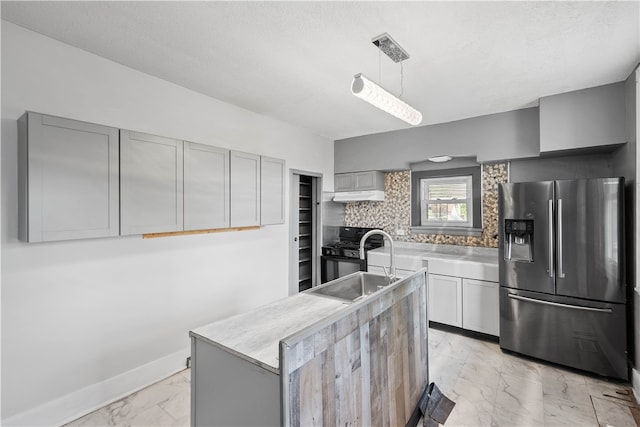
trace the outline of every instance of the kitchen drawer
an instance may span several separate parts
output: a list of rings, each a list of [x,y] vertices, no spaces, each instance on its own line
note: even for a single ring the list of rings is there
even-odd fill
[[[433,257],[428,257],[428,267],[430,273],[469,278],[474,279],[492,281],[498,282],[498,264],[481,262],[477,262],[467,259],[461,259],[450,257],[445,258]]]
[[[424,265],[423,260],[421,256],[415,256],[395,255],[395,263],[396,269],[408,270],[414,272],[420,270]],[[389,267],[390,261],[390,257],[389,253],[377,252],[368,252],[367,256],[369,265]]]
[[[385,275],[389,273],[389,267],[387,266],[383,267],[381,266],[374,266],[368,265],[367,270],[368,272],[381,275]],[[396,278],[406,278],[416,272],[412,270],[400,269],[396,268]],[[386,273],[385,271],[386,268]]]

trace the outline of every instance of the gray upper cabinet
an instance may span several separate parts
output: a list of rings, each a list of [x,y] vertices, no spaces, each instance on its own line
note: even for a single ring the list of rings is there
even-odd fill
[[[285,204],[284,200],[285,172],[285,161],[283,160],[262,156],[261,161],[261,225],[280,224],[285,223]]]
[[[367,171],[363,172],[335,174],[334,179],[334,190],[337,192],[352,191],[379,190],[384,190],[384,173],[379,171]]]
[[[625,143],[627,139],[625,129],[626,118],[624,86],[623,82],[596,87],[540,98],[539,104],[540,118],[540,152],[546,152],[593,147]]]
[[[118,158],[118,130],[114,128],[35,113],[27,112],[18,120],[19,136],[19,236],[22,241],[35,242],[117,236],[119,227]]]
[[[229,171],[230,161],[229,150],[185,141],[184,146],[184,230],[197,230],[229,227],[230,221],[229,188]]]
[[[18,121],[18,164],[19,240],[36,242],[225,228],[285,223],[285,161],[281,160],[163,137],[31,112],[26,112]]]
[[[143,234],[148,233],[181,231],[183,227],[183,141],[125,130],[120,130],[120,139],[121,208],[121,235]]]
[[[334,189],[336,192],[353,191],[355,187],[355,173],[344,173],[342,174],[335,174],[334,179]]]
[[[372,190],[384,190],[384,173],[377,171],[368,171],[366,172],[361,172],[355,173],[355,191]]]
[[[260,225],[260,195],[261,191],[260,182],[260,155],[231,151],[230,165],[231,175],[231,219],[230,224],[233,227],[254,226]]]

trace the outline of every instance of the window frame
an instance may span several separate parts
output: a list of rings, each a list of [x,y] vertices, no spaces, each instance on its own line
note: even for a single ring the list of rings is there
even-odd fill
[[[480,235],[482,231],[482,196],[481,165],[477,166],[460,168],[420,171],[411,171],[411,231],[418,233],[460,235]],[[471,176],[471,204],[472,202],[470,223],[462,225],[458,223],[437,223],[422,225],[421,220],[422,213],[421,208],[421,183],[423,179],[442,178],[461,178],[459,177]]]
[[[427,177],[419,179],[420,191],[420,226],[425,227],[454,227],[473,228],[473,175],[463,175],[451,177]],[[440,204],[467,204],[467,221],[449,221],[429,220],[427,214],[429,205],[437,205]],[[425,193],[429,189],[424,189],[425,185],[451,184],[456,183],[465,184],[466,188],[467,197],[463,199],[429,199],[424,197]]]

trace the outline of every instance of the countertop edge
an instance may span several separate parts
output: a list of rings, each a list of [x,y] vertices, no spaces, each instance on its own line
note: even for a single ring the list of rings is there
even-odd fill
[[[263,368],[279,376],[280,372],[279,367],[275,367],[249,356],[246,354],[226,346],[220,343],[195,332],[189,331],[189,336],[196,339],[199,339],[218,348],[236,356],[246,361]]]
[[[414,247],[401,247],[396,249],[395,257],[419,258],[422,260],[439,260],[453,259],[466,262],[490,265],[497,267],[499,263],[498,256],[499,256],[497,248],[482,248],[480,249],[495,250],[495,261],[486,259],[487,257],[491,257],[492,254],[455,253],[442,253],[433,252],[426,248],[425,249]],[[368,251],[368,254],[379,255],[390,255],[390,248],[386,246]]]
[[[295,295],[279,299],[258,307],[189,330],[190,337],[213,346],[271,372],[279,374],[279,343],[283,338],[301,328],[308,326],[348,306],[342,301],[299,293]],[[259,325],[257,332],[251,333],[246,325]]]

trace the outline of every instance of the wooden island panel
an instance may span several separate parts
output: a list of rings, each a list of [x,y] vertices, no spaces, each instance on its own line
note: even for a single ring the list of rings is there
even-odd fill
[[[369,299],[365,299],[321,322],[281,341],[280,349],[283,425],[300,426],[352,426],[373,425],[377,426],[406,425],[416,409],[420,397],[428,383],[427,309],[426,274],[419,273]]]

